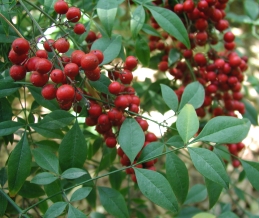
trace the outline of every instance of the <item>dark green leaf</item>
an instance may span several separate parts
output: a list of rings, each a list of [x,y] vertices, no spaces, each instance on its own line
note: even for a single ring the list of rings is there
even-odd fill
[[[235,192],[238,197],[238,199],[246,201],[244,191],[235,186],[234,189]]]
[[[108,89],[108,85],[109,86],[111,82],[109,78],[108,78],[103,74],[101,74],[101,76],[99,80],[95,81],[89,81],[89,82],[91,85],[92,86],[98,91],[103,93],[111,95],[110,94],[110,93]]]
[[[156,204],[174,213],[178,213],[178,204],[175,196],[172,190],[170,185],[164,176],[157,172],[150,170],[142,169],[138,168],[134,168],[139,188],[143,195]]]
[[[44,173],[40,173],[38,174],[34,177],[33,178],[31,181],[31,183],[33,183],[41,185],[47,185],[53,182],[59,178],[57,177],[56,176],[52,174],[47,172],[42,172]]]
[[[203,103],[204,102],[205,92],[203,86],[198,82],[192,82],[185,87],[178,110],[181,110],[184,106],[184,105],[188,103],[194,106],[195,109],[200,107]]]
[[[15,132],[19,129],[23,127],[24,125],[24,124],[20,122],[10,121],[5,121],[0,123],[0,137],[2,136],[6,136]]]
[[[52,195],[57,193],[61,191],[62,190],[60,185],[60,181],[57,180],[47,185],[44,185],[44,189],[48,197],[52,196]],[[64,200],[63,199],[61,194],[58,194],[54,196],[49,199],[54,203],[60,201]]]
[[[245,114],[244,112],[243,117],[249,119],[252,124],[254,125],[258,125],[258,113],[256,109],[248,100],[244,99],[241,101],[244,103],[245,107]]]
[[[169,87],[163,84],[160,84],[161,88],[162,96],[165,102],[168,106],[171,109],[175,112],[177,111],[178,105],[178,98],[174,91]]]
[[[245,0],[244,2],[244,6],[246,14],[253,20],[254,20],[258,17],[259,11],[259,4],[253,0]]]
[[[135,49],[136,55],[138,59],[143,65],[143,66],[147,66],[149,65],[150,57],[150,50],[147,40],[143,37],[139,35],[138,36],[136,39]]]
[[[92,189],[92,187],[83,187],[78,189],[72,194],[72,195],[70,199],[70,202],[78,201],[83,199],[87,197],[90,193]]]
[[[194,134],[198,131],[199,127],[199,121],[196,112],[191,104],[185,104],[185,105],[182,109],[177,117],[176,126],[180,136],[181,136],[185,144],[186,143],[194,136]]]
[[[148,160],[149,159],[158,155],[162,154],[164,148],[164,144],[160,142],[152,142],[148,144],[142,149],[141,154],[139,158],[138,157],[138,161]]]
[[[74,207],[70,204],[69,205],[68,214],[68,218],[85,218],[87,217],[83,212],[78,209]]]
[[[193,186],[189,191],[185,202],[183,203],[186,204],[191,204],[200,202],[206,199],[207,195],[206,187],[204,185],[200,184],[197,184]]]
[[[86,159],[87,155],[87,145],[85,141],[84,136],[79,126],[77,121],[76,121],[72,128],[69,130],[63,139],[60,145],[59,150],[59,160],[62,170],[65,170],[69,168],[74,167],[78,168],[82,167]]]
[[[8,161],[8,181],[9,195],[12,196],[16,195],[24,183],[27,177],[29,176],[31,168],[31,159],[32,159],[29,145],[26,132],[25,131],[22,137],[10,155]]]
[[[11,105],[7,99],[5,98],[0,98],[0,122],[11,120],[12,116],[12,110]]]
[[[228,160],[226,161],[231,162],[231,156],[229,152],[227,147],[222,145],[217,145],[215,146],[214,147],[213,152],[217,154],[219,156],[224,160]]]
[[[61,174],[62,179],[63,178],[68,179],[75,179],[80,177],[88,173],[85,170],[77,168],[70,168],[66,170]]]
[[[188,193],[189,185],[189,180],[188,171],[184,163],[183,162],[176,154],[172,153],[168,153],[167,155],[166,153],[166,176],[176,196],[179,203],[182,204],[185,200]]]
[[[196,169],[205,177],[209,179],[227,189],[228,189],[229,182],[229,178],[224,167],[216,154],[209,150],[204,148],[193,148],[189,147],[188,150],[190,154],[193,163]]]
[[[43,189],[38,185],[28,182],[30,181],[25,181],[25,182],[18,193],[18,195],[20,195],[25,198],[37,198],[43,195],[45,195],[45,193]]]
[[[142,32],[143,31],[149,35],[158,36],[156,37],[161,37],[160,33],[155,29],[151,26],[147,24],[144,24],[142,28]]]
[[[246,176],[245,170],[242,170],[239,175],[238,180],[238,182],[240,182],[244,180]]]
[[[102,37],[94,42],[91,47],[91,50],[96,50],[94,49],[100,50],[103,52],[104,58],[103,62],[99,65],[103,65],[109,63],[113,60],[119,55],[121,48],[122,44],[122,40],[121,36],[117,35],[115,35],[110,38]]]
[[[179,135],[174,135],[176,136],[172,136],[171,139],[170,137],[166,143],[168,145],[173,146],[177,148],[181,148],[184,147],[184,143],[182,139]]]
[[[17,84],[16,84],[12,81],[10,81],[0,80],[0,98],[8,96],[12,94],[18,90],[20,86]]]
[[[125,172],[121,171],[119,171],[115,173],[111,173],[109,176],[109,180],[112,188],[118,190],[120,189],[122,183],[125,178],[126,175]],[[116,168],[114,167],[111,167],[109,171],[110,172],[112,172],[119,169]]]
[[[124,199],[122,195],[117,191],[113,189],[106,187],[98,187],[99,194],[101,203],[107,212],[111,214],[112,216],[120,218],[130,217],[128,211],[125,200]]]
[[[49,140],[44,140],[36,142],[35,141],[35,145],[36,145],[43,149],[48,150],[52,152],[56,152],[58,150],[59,144],[57,142]]]
[[[143,131],[140,126],[135,119],[131,118],[126,118],[123,123],[121,127],[119,132],[118,141],[122,149],[129,158],[131,162],[132,163],[139,152],[142,148],[144,144],[145,138]]]
[[[4,167],[0,169],[0,185],[3,187],[5,184],[7,180],[7,172],[6,167]]]
[[[237,143],[243,140],[247,135],[251,124],[249,120],[245,118],[246,119],[239,119],[234,117],[224,116],[219,116],[213,118],[207,122],[207,123],[200,133],[192,142],[202,141],[206,141],[218,143]]]
[[[182,208],[178,215],[177,214],[177,218],[187,218],[192,217],[196,214],[202,211],[196,207],[189,206],[187,207]]]
[[[107,147],[106,145],[103,149],[103,155],[101,161],[99,165],[98,171],[102,171],[101,170],[109,168],[112,164],[113,166],[113,162],[115,159],[117,154],[117,150],[116,148],[112,148],[112,149]]]
[[[51,152],[47,150],[41,148],[37,148],[33,150],[32,151],[33,155],[37,164],[42,168],[48,171],[53,172],[57,174],[59,174],[59,163],[57,157]]]
[[[178,49],[172,48],[169,53],[168,60],[168,66],[172,66],[177,61],[180,59],[180,53]]]
[[[131,32],[133,37],[135,38],[139,32],[142,28],[144,24],[145,20],[145,13],[144,9],[142,5],[139,5],[136,9],[132,14],[130,24]]]
[[[4,216],[8,203],[8,201],[6,197],[2,194],[2,190],[0,193],[0,215],[1,217]]]
[[[223,213],[218,216],[218,218],[239,218],[237,215],[230,211],[227,211]]]
[[[39,134],[47,138],[54,138],[61,139],[65,136],[64,135],[60,129],[55,129],[43,128],[37,123],[35,123],[30,124],[30,126],[31,127]]]
[[[259,178],[259,163],[255,162],[242,160],[240,159],[241,162],[246,174],[246,176],[252,185],[256,190],[259,190],[259,182],[258,184]]]
[[[190,42],[189,40],[187,31],[184,25],[181,20],[175,13],[170,10],[160,7],[155,6],[145,5],[150,11],[154,18],[163,30],[167,32],[171,35],[173,36],[181,42],[188,48],[190,47]]]
[[[212,208],[217,202],[221,193],[223,188],[221,188],[223,187],[214,182],[206,178],[205,177],[205,181],[208,194],[209,198],[209,207]]]
[[[65,202],[59,202],[55,203],[49,207],[49,208],[44,215],[43,218],[50,218],[57,217],[63,212],[67,205],[67,203]]]

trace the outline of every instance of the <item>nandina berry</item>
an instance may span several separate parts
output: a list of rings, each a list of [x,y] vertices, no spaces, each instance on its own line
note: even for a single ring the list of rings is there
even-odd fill
[[[75,7],[70,7],[67,12],[66,15],[66,19],[67,17],[68,21],[75,23],[79,21],[81,17],[81,12],[79,8]]]
[[[104,58],[103,52],[99,50],[94,50],[90,51],[90,53],[96,55],[98,59],[99,63],[102,63]]]
[[[218,88],[216,85],[212,84],[210,84],[210,85],[206,87],[206,93],[210,94],[215,93],[217,92]]]
[[[46,74],[47,73],[51,70],[53,65],[52,65],[51,61],[47,60],[49,59],[40,58],[40,60],[39,58],[35,64],[36,70],[37,71],[42,74]]]
[[[91,117],[87,117],[85,120],[85,124],[89,126],[93,126],[97,125],[97,118]]]
[[[29,54],[24,54],[20,55],[16,53],[15,53],[13,49],[11,49],[8,56],[9,60],[14,64],[17,64],[18,65],[22,63],[27,59],[28,55]]]
[[[229,58],[229,63],[231,67],[238,67],[241,63],[241,58],[239,56],[235,55],[231,56]]]
[[[114,124],[116,124],[121,120],[123,115],[121,111],[115,108],[111,108],[107,113],[109,120]]]
[[[238,168],[241,164],[239,160],[238,159],[234,159],[232,162],[232,164],[234,168]]]
[[[102,108],[99,104],[91,103],[90,102],[90,107],[88,111],[89,116],[96,118],[98,118],[102,113]]]
[[[157,141],[157,138],[155,134],[150,132],[148,133],[146,133],[145,137],[145,141],[151,142],[156,141]]]
[[[196,19],[195,25],[196,29],[200,31],[205,31],[207,28],[208,27],[208,23],[206,19],[200,18],[197,20]]]
[[[85,54],[83,51],[79,50],[76,50],[72,52],[71,55],[71,62],[77,64],[79,66],[81,66],[81,60]]]
[[[49,78],[48,74],[40,74],[39,72],[35,71],[33,71],[30,77],[30,81],[34,86],[38,87],[42,87],[47,83]]]
[[[97,38],[96,34],[94,34],[96,33],[90,30],[87,36],[86,37],[85,41],[88,43],[90,43],[94,42]]]
[[[231,32],[229,31],[225,33],[224,36],[224,41],[229,43],[234,41],[235,39],[235,35]]]
[[[142,119],[138,119],[137,121],[142,129],[143,131],[147,131],[147,130],[149,126],[148,122],[147,121]]]
[[[212,81],[211,82],[216,80],[217,76],[217,74],[215,72],[211,71],[209,71],[206,76],[208,81]]]
[[[109,118],[107,114],[101,114],[98,118],[98,119],[97,121],[99,125],[108,125],[110,122]]]
[[[131,71],[126,69],[124,69],[123,72],[120,73],[119,77],[122,83],[125,84],[129,84],[131,83],[133,79],[133,75]]]
[[[116,146],[117,142],[116,138],[114,137],[110,137],[106,138],[105,142],[106,146],[110,148],[114,148]]]
[[[48,59],[48,54],[46,50],[37,50],[35,54],[36,56],[36,57]]]
[[[223,17],[221,12],[222,11],[216,8],[213,8],[211,11],[210,17],[213,22],[217,22],[221,20]]]
[[[117,154],[121,157],[123,157],[124,153],[124,152],[121,148],[120,146],[117,150]]]
[[[230,43],[225,42],[224,45],[225,49],[231,51],[229,50],[234,50],[236,46],[235,42],[228,42]]]
[[[207,61],[205,55],[201,53],[197,53],[196,55],[195,53],[194,59],[198,66],[202,66],[201,67],[206,65],[207,63]]]
[[[215,28],[221,32],[225,30],[229,27],[229,24],[227,20],[222,19],[220,20],[215,24]]]
[[[237,151],[240,151],[244,149],[245,148],[245,144],[241,142],[237,143]]]
[[[72,101],[68,101],[70,102],[59,102],[59,106],[62,110],[66,110],[66,111],[70,110],[70,109],[72,106]]]
[[[82,23],[78,23],[76,24],[75,24],[74,28],[74,32],[79,35],[83,34],[86,30],[84,25]]]
[[[140,98],[138,96],[134,96],[134,94],[131,99],[132,99],[131,102],[131,103],[136,105],[139,106],[140,104]]]
[[[85,74],[88,79],[92,81],[96,81],[100,79],[101,73],[100,74],[101,70],[99,67],[97,67],[93,70],[91,71],[85,71]]]
[[[197,8],[200,10],[198,11],[204,12],[208,10],[209,6],[207,2],[208,1],[203,0],[201,1],[199,1],[197,5]]]
[[[194,10],[195,6],[194,2],[191,0],[186,0],[183,4],[183,11],[187,12],[185,13],[190,13]]]
[[[59,69],[54,69],[50,74],[50,76],[51,80],[55,83],[62,83],[64,81],[65,77],[64,73]]]
[[[129,101],[127,97],[128,96],[122,95],[118,96],[117,96],[114,102],[116,108],[120,109],[124,109],[128,107],[129,105]]]
[[[166,61],[161,61],[158,65],[158,69],[163,72],[166,72],[164,71],[168,70],[168,62]]]
[[[28,53],[29,49],[30,49],[30,45],[28,41],[23,38],[18,38],[14,40],[12,44],[12,48],[15,53],[19,55],[25,54]]]
[[[55,49],[55,40],[51,39],[49,39],[43,43],[43,45],[44,49],[48,52],[52,52],[52,49],[51,48]]]
[[[86,70],[87,71],[91,71],[95,69],[95,67],[96,69],[99,63],[97,56],[91,53],[87,53],[89,54],[85,54],[82,58],[81,61],[81,65],[82,69]]]
[[[69,8],[68,4],[63,0],[58,0],[54,5],[54,9],[56,13],[61,14],[66,14]]]
[[[125,61],[125,68],[129,70],[133,70],[137,65],[138,63],[138,59],[134,56],[128,56]]]
[[[18,65],[13,65],[10,69],[9,73],[10,75],[15,81],[24,79],[26,75],[26,70],[24,66]]]
[[[42,88],[41,93],[44,98],[48,100],[52,100],[52,99],[56,98],[57,87],[56,89],[55,85],[51,84],[48,84],[46,85]]]
[[[64,38],[62,38],[58,39],[55,43],[55,47],[59,53],[65,53],[69,50],[70,44],[68,40]]]
[[[32,71],[36,71],[36,64],[40,58],[38,57],[32,57],[28,59],[24,66],[25,66],[25,67],[27,71],[28,72]]]
[[[139,111],[139,106],[134,104],[130,104],[129,109],[129,111],[136,113],[140,112]]]
[[[174,12],[178,14],[182,13],[183,11],[183,4],[178,3],[178,5],[177,3],[174,7]]]
[[[79,68],[77,64],[73,63],[69,63],[64,67],[64,71],[65,75],[71,78],[73,78],[78,75],[79,71]]]
[[[73,101],[75,97],[75,88],[70,85],[66,84],[62,85],[58,88],[58,89],[56,93],[57,100],[62,103],[62,102],[66,102]]]
[[[121,84],[119,82],[115,81],[111,83],[108,87],[109,92],[112,94],[117,95],[120,93],[121,88]]]

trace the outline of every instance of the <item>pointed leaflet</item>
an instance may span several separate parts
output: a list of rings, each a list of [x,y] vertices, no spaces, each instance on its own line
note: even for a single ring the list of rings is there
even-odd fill
[[[209,207],[212,208],[217,202],[221,193],[223,188],[218,184],[206,178],[205,177],[205,181],[208,194],[209,198]]]
[[[31,183],[34,183],[40,185],[47,185],[53,182],[59,178],[57,177],[56,176],[52,174],[47,172],[42,172],[44,173],[40,173],[33,177],[33,180],[32,178]]]
[[[62,170],[65,170],[69,168],[74,167],[78,168],[82,167],[86,159],[87,155],[87,144],[86,144],[84,136],[79,126],[77,121],[76,121],[73,126],[67,133],[63,139],[59,147],[59,160]]]
[[[162,154],[164,148],[164,144],[160,142],[152,142],[148,144],[142,149],[141,154],[139,158],[138,157],[138,161],[148,160],[149,159],[158,155]]]
[[[168,86],[167,86],[163,84],[159,85],[161,86],[161,90],[163,99],[170,109],[171,109],[175,112],[177,111],[178,105],[178,98],[174,91]]]
[[[246,174],[246,176],[254,188],[259,191],[259,182],[258,184],[259,178],[259,163],[250,161],[241,160],[241,162]]]
[[[77,168],[70,168],[68,169],[61,174],[61,177],[67,179],[75,179],[80,177],[88,173],[85,170]]]
[[[83,199],[87,197],[90,193],[92,189],[92,187],[83,187],[78,189],[72,194],[72,195],[70,199],[70,202],[78,201]]]
[[[83,212],[78,209],[74,207],[70,204],[69,205],[68,213],[67,217],[70,218],[87,218],[87,217]]]
[[[47,150],[41,148],[37,148],[33,150],[32,151],[33,155],[37,164],[42,168],[51,172],[53,172],[57,174],[59,173],[59,163],[57,157],[51,152]]]
[[[193,186],[189,191],[185,202],[184,203],[184,204],[188,204],[197,203],[202,201],[206,199],[207,195],[206,187],[204,185],[200,184],[197,184]]]
[[[145,5],[150,11],[154,18],[163,30],[164,30],[184,44],[185,46],[189,48],[190,46],[190,42],[189,40],[187,31],[184,25],[179,17],[173,12],[167,9],[155,6]]]
[[[241,101],[244,103],[245,107],[245,113],[243,114],[243,118],[248,118],[253,125],[258,125],[258,112],[257,110],[248,100],[244,99]]]
[[[18,193],[18,195],[20,195],[25,198],[37,198],[46,194],[45,193],[44,191],[39,185],[28,182],[30,181],[25,181],[25,182],[21,188]]]
[[[131,32],[133,37],[135,38],[139,32],[142,28],[144,24],[145,20],[145,13],[144,9],[142,5],[139,5],[136,9],[132,14],[130,24]]]
[[[158,36],[156,37],[161,37],[160,33],[158,31],[148,24],[144,24],[142,28],[142,31],[148,34],[149,35]]]
[[[166,143],[167,145],[172,146],[178,148],[182,148],[184,147],[184,143],[182,139],[179,135],[174,135],[176,136],[172,136],[171,139],[170,137]]]
[[[168,153],[167,155],[166,153],[166,176],[177,198],[178,202],[182,204],[185,200],[187,196],[189,187],[189,180],[188,171],[184,163],[183,162],[176,154],[172,153]]]
[[[9,192],[10,196],[14,196],[20,189],[28,176],[29,176],[31,168],[31,158],[32,160],[30,148],[28,143],[27,136],[26,132],[25,131],[21,139],[12,152],[9,157],[8,164],[8,184]]]
[[[43,218],[50,218],[57,217],[63,212],[67,205],[67,203],[65,202],[57,202],[50,206],[44,215]]]
[[[164,176],[157,172],[150,170],[142,169],[138,168],[134,168],[139,188],[143,195],[156,204],[174,213],[177,213],[179,208],[178,207],[177,199],[176,198],[169,183]]]
[[[117,11],[118,5],[118,4],[116,0],[108,0],[110,1],[104,0],[99,0],[97,6],[97,13],[100,20],[109,36],[111,36],[111,34]]]
[[[39,134],[47,138],[53,138],[62,139],[64,136],[63,132],[59,129],[55,129],[54,131],[54,129],[44,128],[40,127],[38,123],[33,123],[29,124],[31,128],[32,128]]]
[[[224,116],[218,116],[208,121],[207,123],[200,133],[192,142],[203,141],[207,141],[217,143],[237,143],[241,141],[245,138],[248,133],[251,124],[249,120],[247,119],[239,119],[234,117]]]
[[[196,169],[205,177],[220,185],[226,189],[228,189],[229,182],[229,178],[224,167],[216,154],[209,150],[204,148],[193,148],[189,147],[188,150],[190,154],[193,163]]]
[[[150,49],[148,45],[148,43],[146,39],[146,38],[143,37],[139,35],[138,36],[136,39],[135,49],[136,55],[138,59],[144,66],[148,66],[149,65],[150,57]]]
[[[100,198],[101,203],[107,212],[111,214],[111,215],[115,217],[122,218],[129,217],[128,209],[127,208],[126,203],[123,196],[117,191],[111,188],[105,187],[98,187],[98,190]]]
[[[180,57],[180,53],[178,49],[174,48],[172,48],[169,53],[168,60],[168,65],[169,67],[173,65],[176,61],[178,61]]]
[[[12,121],[8,120],[10,121],[5,121],[0,123],[0,137],[2,136],[6,136],[15,132],[19,129],[23,127],[24,125],[23,123],[19,122]]]
[[[120,129],[118,139],[120,145],[125,154],[128,156],[132,164],[137,155],[144,145],[145,137],[144,133],[140,126],[135,119],[131,118],[126,118],[123,123]]]
[[[177,118],[176,125],[178,131],[184,142],[185,143],[187,143],[194,135],[198,130],[199,128],[199,121],[196,112],[191,104],[186,104],[182,110],[180,112]]]
[[[203,86],[198,82],[192,82],[186,86],[182,95],[180,104],[178,110],[181,110],[184,106],[184,105],[188,103],[194,106],[195,110],[196,109],[203,105],[205,94],[205,92]]]

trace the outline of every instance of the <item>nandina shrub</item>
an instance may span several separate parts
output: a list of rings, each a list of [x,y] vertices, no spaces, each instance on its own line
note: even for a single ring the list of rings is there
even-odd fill
[[[247,147],[242,141],[248,134],[251,124],[257,125],[257,113],[243,89],[243,81],[247,79],[248,58],[236,51],[235,35],[231,31],[226,15],[227,0],[185,0],[180,3],[173,1],[72,1],[59,0],[52,5],[46,0],[43,5],[25,0],[3,5],[4,13],[2,27],[9,35],[7,52],[2,57],[6,62],[0,76],[0,132],[2,151],[4,158],[0,171],[0,216],[13,217],[57,217],[63,215],[69,217],[104,217],[108,214],[114,217],[152,217],[156,215],[175,217],[219,217],[252,216],[248,208],[237,206],[241,200],[248,204],[246,192],[238,187],[238,183],[249,182],[258,192],[259,168],[258,162],[239,158]],[[144,114],[153,111],[163,114],[170,111],[175,120],[172,124],[165,120],[158,121]],[[144,67],[156,69],[155,80],[138,81],[136,74],[144,73]],[[248,16],[255,19],[250,3],[244,3]],[[154,207],[161,207],[156,212],[147,210],[147,201],[152,202]],[[192,177],[194,168],[200,183],[194,183]],[[151,122],[159,127],[160,132],[152,132]],[[25,14],[21,16],[10,11],[18,8]],[[228,195],[232,200],[230,204],[223,199]],[[12,18],[18,19],[17,24],[12,24]],[[28,19],[32,25],[28,28]],[[238,199],[233,197],[233,190]],[[205,205],[196,204],[204,201]],[[259,6],[253,1],[254,7]]]

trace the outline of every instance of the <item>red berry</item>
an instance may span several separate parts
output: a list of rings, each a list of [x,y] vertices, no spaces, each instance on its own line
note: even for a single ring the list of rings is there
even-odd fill
[[[15,81],[24,79],[26,75],[26,70],[24,66],[18,65],[13,65],[10,69],[9,74],[10,72],[10,75]]]
[[[98,59],[99,63],[102,63],[104,58],[104,56],[102,52],[103,51],[97,50],[94,50],[90,51],[90,53],[96,55]]]
[[[207,29],[208,25],[208,23],[206,19],[201,18],[197,20],[196,19],[195,25],[196,29],[200,31],[205,31]]]
[[[38,87],[42,87],[47,83],[49,78],[48,75],[49,74],[40,74],[39,72],[35,71],[33,71],[30,77],[30,81],[34,86]]]
[[[98,118],[102,113],[102,107],[100,105],[93,103],[90,104],[90,109],[88,111],[89,116],[96,118]]]
[[[206,92],[210,94],[212,93],[216,93],[218,89],[218,87],[216,85],[212,84],[210,84],[210,85],[206,87]]]
[[[70,44],[67,39],[63,38],[58,39],[55,43],[55,47],[59,53],[65,53],[69,50]]]
[[[76,23],[78,24],[75,24],[74,28],[74,32],[79,35],[83,34],[86,30],[84,25],[80,23]]]
[[[81,66],[81,60],[85,54],[83,51],[79,50],[76,50],[72,52],[71,55],[71,62],[77,64],[79,66]]]
[[[37,50],[36,53],[36,57],[48,59],[48,54],[46,50]]]
[[[69,8],[68,4],[63,0],[58,0],[54,5],[54,9],[56,13],[61,14],[66,14]]]
[[[73,78],[78,75],[79,72],[79,68],[77,64],[73,63],[69,63],[64,67],[64,71],[65,75],[66,75],[71,78]]]
[[[118,96],[117,96],[114,102],[114,103],[116,107],[116,108],[120,109],[124,109],[128,107],[129,105],[129,101],[127,97],[128,96],[122,95]]]
[[[60,102],[66,102],[73,101],[75,97],[75,88],[70,85],[66,84],[62,85],[58,88],[58,89],[56,93],[57,100]]]
[[[239,160],[238,159],[234,159],[232,162],[232,164],[234,168],[238,168],[241,164]]]
[[[55,83],[62,83],[64,81],[65,77],[64,73],[59,69],[54,69],[50,74],[50,76],[51,80]]]
[[[93,54],[89,53],[87,54],[86,54],[82,57],[81,61],[81,65],[82,69],[83,69],[87,71],[91,71],[95,69],[95,67],[96,69],[99,63],[97,56]]]
[[[96,33],[90,30],[87,36],[86,37],[85,41],[88,43],[90,43],[94,42],[97,38],[96,34],[94,34]]]
[[[108,89],[111,94],[118,95],[120,92],[121,88],[121,84],[118,82],[115,81],[111,83],[108,87]]]
[[[120,73],[119,77],[122,83],[125,84],[129,84],[131,83],[133,79],[133,75],[131,71],[126,69],[123,69],[125,70],[121,73]]]
[[[161,61],[158,65],[158,69],[163,72],[166,72],[164,71],[168,70],[168,62],[166,61]]]
[[[205,66],[207,63],[206,56],[205,58],[204,54],[200,53],[196,53],[198,54],[195,54],[194,59],[198,66]]]
[[[145,137],[145,141],[151,142],[156,141],[157,141],[157,138],[155,134],[154,133],[150,133],[150,132],[146,134]]]
[[[93,117],[87,117],[85,120],[85,124],[89,126],[93,126],[97,125],[97,119]]]
[[[55,48],[55,40],[51,39],[49,39],[43,43],[43,45],[44,49],[48,52],[52,52],[51,46],[54,50]]]
[[[205,0],[202,0],[198,2],[197,7],[199,10],[200,11],[204,12],[208,9],[209,5],[208,4]]]
[[[75,23],[79,21],[81,17],[81,12],[79,8],[75,7],[70,7],[67,12],[66,14],[66,18],[71,22]]]
[[[183,4],[183,9],[186,13],[190,13],[194,10],[195,6],[194,2],[191,0],[186,0]]]
[[[22,63],[27,59],[28,55],[26,54],[19,55],[16,53],[15,53],[13,49],[11,49],[8,56],[9,60],[14,64],[17,64],[18,65]]]
[[[47,73],[51,70],[53,65],[52,64],[48,59],[41,58],[35,63],[36,71],[37,71],[42,74],[46,74]]]
[[[55,98],[56,97],[56,93],[57,89],[55,86],[56,85],[50,84],[45,85],[42,89],[41,92],[41,93],[44,98],[48,100],[51,100]]]
[[[235,40],[235,36],[232,32],[228,31],[230,32],[226,32],[224,35],[224,41],[227,42],[233,42]]]
[[[101,69],[98,67],[93,70],[91,71],[85,71],[85,74],[89,80],[94,81],[96,81],[100,79],[101,73],[100,74]]]
[[[107,137],[109,138],[106,138],[105,142],[106,146],[110,148],[114,148],[116,146],[117,142],[116,138],[112,137]]]
[[[183,11],[183,4],[179,4],[179,3],[175,5],[174,8],[174,12],[178,14],[182,13]]]
[[[138,59],[136,57],[132,56],[128,56],[125,61],[125,65],[126,69],[131,70],[132,70],[136,67],[138,63]]]
[[[221,32],[225,30],[229,27],[229,24],[227,20],[224,20],[222,19],[218,21],[219,22],[215,24],[215,28]]]
[[[15,53],[19,55],[25,54],[28,53],[29,49],[30,49],[30,45],[28,41],[23,38],[18,38],[14,40],[12,44],[12,48]]]

